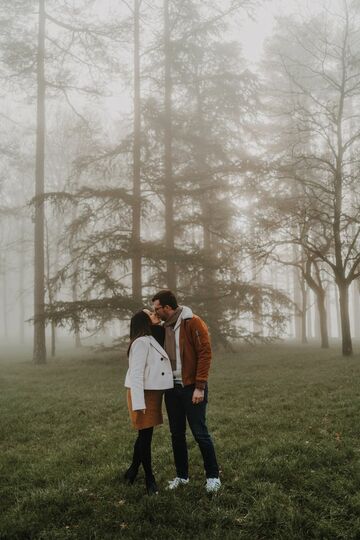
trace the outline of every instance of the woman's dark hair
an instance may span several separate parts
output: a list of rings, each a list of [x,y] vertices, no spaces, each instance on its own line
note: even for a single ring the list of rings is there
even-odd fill
[[[163,307],[167,305],[171,307],[172,309],[176,309],[178,306],[177,300],[174,294],[171,290],[162,290],[153,296],[152,301],[158,300],[161,306]]]
[[[151,320],[147,313],[142,310],[133,315],[130,322],[130,341],[129,346],[127,352],[128,356],[130,351],[131,346],[135,339],[142,336],[148,336],[152,335],[151,328]]]

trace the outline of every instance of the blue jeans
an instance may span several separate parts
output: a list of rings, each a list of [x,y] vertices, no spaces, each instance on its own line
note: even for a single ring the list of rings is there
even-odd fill
[[[216,457],[214,446],[206,425],[206,408],[208,396],[208,387],[205,388],[204,401],[197,404],[192,404],[192,397],[195,385],[182,386],[177,384],[173,389],[165,391],[165,400],[166,408],[169,420],[174,458],[177,476],[181,478],[188,478],[188,454],[186,440],[186,420],[188,421],[190,428],[195,439],[199,446],[203,458],[204,466],[207,478],[214,478],[219,476],[219,469]]]

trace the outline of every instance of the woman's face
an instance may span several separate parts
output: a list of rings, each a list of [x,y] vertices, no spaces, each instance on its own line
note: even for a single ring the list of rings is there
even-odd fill
[[[147,309],[142,310],[150,317],[152,324],[156,325],[159,324],[160,324],[161,320],[157,315],[155,311],[151,311]]]

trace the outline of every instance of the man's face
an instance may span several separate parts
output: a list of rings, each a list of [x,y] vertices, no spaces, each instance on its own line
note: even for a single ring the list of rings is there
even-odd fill
[[[172,312],[173,312],[173,309],[169,306],[168,305],[164,306],[161,305],[159,300],[155,300],[153,303],[154,310],[156,314],[161,320],[165,321],[170,317]]]

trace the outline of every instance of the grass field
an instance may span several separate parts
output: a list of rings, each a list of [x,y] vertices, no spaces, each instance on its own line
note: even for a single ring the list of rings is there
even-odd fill
[[[80,355],[59,358],[42,367],[35,367],[29,362],[2,359],[0,363],[0,539],[7,539],[206,539],[298,539],[309,538],[334,539],[360,539],[360,355],[345,360],[335,351],[325,352],[311,347],[299,348],[284,345],[243,349],[233,355],[218,355],[214,360],[210,380],[208,422],[215,442],[222,473],[223,488],[217,495],[206,495],[200,454],[193,440],[189,436],[191,484],[174,493],[165,491],[166,482],[174,476],[167,423],[155,431],[153,452],[156,477],[161,491],[156,498],[145,495],[143,474],[131,488],[122,484],[121,475],[129,463],[135,433],[129,425],[123,382],[126,366],[126,358],[84,352]]]

